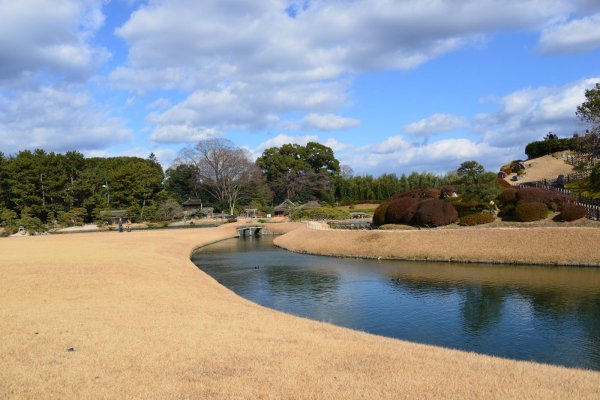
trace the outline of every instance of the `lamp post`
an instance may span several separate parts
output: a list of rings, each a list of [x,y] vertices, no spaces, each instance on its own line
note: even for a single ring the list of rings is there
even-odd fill
[[[105,179],[105,184],[102,185],[102,187],[106,189],[107,195],[107,200],[106,205],[107,209],[109,207],[110,197],[109,186],[106,180]]]

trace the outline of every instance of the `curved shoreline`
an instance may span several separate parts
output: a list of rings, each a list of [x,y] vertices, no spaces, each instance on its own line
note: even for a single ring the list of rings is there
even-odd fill
[[[355,398],[499,398],[597,398],[600,393],[600,372],[582,370],[511,360],[389,339],[288,315],[259,306],[236,295],[197,268],[187,257],[195,247],[234,236],[233,227],[222,227],[193,232],[165,232],[101,233],[61,236],[14,238],[0,240],[0,334],[0,353],[5,367],[0,370],[0,398],[19,398],[57,397],[64,398]]]
[[[387,231],[317,230],[302,227],[275,239],[275,245],[292,252],[327,256],[418,261],[458,262],[473,263],[511,264],[600,267],[600,247],[596,245],[600,240],[600,230],[596,228],[529,228],[525,229],[511,228],[432,230]]]

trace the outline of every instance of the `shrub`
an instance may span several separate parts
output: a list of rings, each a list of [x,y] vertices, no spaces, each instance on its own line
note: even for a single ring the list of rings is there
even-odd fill
[[[501,208],[498,214],[499,217],[506,221],[506,220],[510,220],[514,219],[515,209],[516,208],[514,204],[510,204]]]
[[[292,221],[303,220],[329,220],[350,219],[350,214],[348,211],[342,210],[327,206],[323,207],[299,207],[294,209],[290,214],[290,218]]]
[[[541,220],[547,218],[548,214],[548,208],[545,203],[532,201],[534,202],[521,202],[516,206],[515,211],[515,215],[517,220],[523,222],[529,222]]]
[[[490,223],[495,221],[494,215],[487,213],[479,213],[475,214],[467,215],[459,219],[458,225],[465,226],[471,226]]]
[[[33,234],[39,233],[48,231],[46,227],[39,218],[25,215],[18,221],[17,225],[23,225],[25,229],[28,233]]]
[[[555,218],[559,221],[572,221],[586,217],[587,211],[585,207],[571,203],[564,205],[562,210],[560,214]]]
[[[592,190],[596,191],[600,191],[600,162],[593,167],[590,178],[590,186]]]
[[[378,227],[379,227],[385,224],[385,218],[387,210],[388,207],[390,203],[388,202],[384,202],[378,206],[374,212],[372,223],[373,226]]]
[[[392,196],[391,200],[399,198],[408,197],[418,199],[437,199],[440,197],[441,193],[439,189],[414,189],[409,191],[397,194]]]
[[[496,184],[497,184],[502,187],[506,188],[510,188],[512,187],[509,182],[508,182],[504,179],[500,178],[496,178]]]
[[[419,203],[412,221],[414,225],[423,226],[440,226],[447,225],[454,222],[458,219],[458,214],[453,205],[443,200],[435,199],[426,199]]]
[[[505,188],[502,192],[498,197],[499,202],[504,205],[515,203],[517,199],[517,196],[518,190],[511,188]]]
[[[403,197],[394,199],[390,202],[385,215],[385,224],[409,224],[411,221],[416,211],[419,200],[415,198],[411,197]]]
[[[518,189],[517,198],[521,203],[530,202],[538,202],[543,203],[550,209],[554,211],[561,210],[563,206],[571,201],[569,197],[554,191],[542,188],[530,187]]]
[[[525,152],[530,159],[557,152],[567,150],[579,150],[581,139],[577,137],[573,138],[558,138],[547,140],[531,142],[525,147]]]
[[[487,201],[483,201],[476,197],[468,199],[464,198],[457,198],[448,200],[454,207],[458,213],[459,218],[460,217],[481,212],[485,210],[491,210],[496,207]]]

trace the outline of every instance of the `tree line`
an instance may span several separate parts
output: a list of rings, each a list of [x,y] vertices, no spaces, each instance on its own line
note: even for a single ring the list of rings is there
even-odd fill
[[[449,178],[426,173],[414,173],[410,175],[354,176],[349,168],[341,165],[329,147],[312,141],[306,145],[288,144],[267,149],[255,162],[251,161],[249,154],[225,139],[199,141],[195,146],[183,149],[174,163],[165,173],[154,155],[147,158],[127,157],[87,158],[77,151],[70,151],[63,154],[39,150],[24,150],[12,155],[0,154],[0,224],[13,230],[20,224],[37,231],[44,225],[70,226],[99,220],[101,212],[107,210],[127,210],[132,219],[139,221],[166,220],[181,215],[181,204],[188,199],[201,199],[206,207],[212,207],[217,211],[231,214],[240,213],[244,207],[256,208],[266,213],[273,213],[273,207],[286,199],[299,203],[315,200],[334,205],[368,201],[380,201],[397,192],[415,188],[436,187],[447,182]]]

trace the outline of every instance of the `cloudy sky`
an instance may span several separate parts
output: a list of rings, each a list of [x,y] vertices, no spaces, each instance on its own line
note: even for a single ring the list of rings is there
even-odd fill
[[[10,155],[19,150],[38,148],[61,152],[74,149],[89,155],[135,155],[145,157],[153,151],[167,167],[180,149],[204,138],[225,137],[258,156],[266,147],[316,140],[333,148],[338,158],[359,173],[428,171],[442,173],[456,168],[463,160],[474,159],[494,170],[510,159],[523,158],[524,144],[543,137],[549,130],[565,137],[586,129],[575,117],[576,106],[584,100],[584,90],[600,81],[600,0],[181,0],[0,0],[0,151]]]

